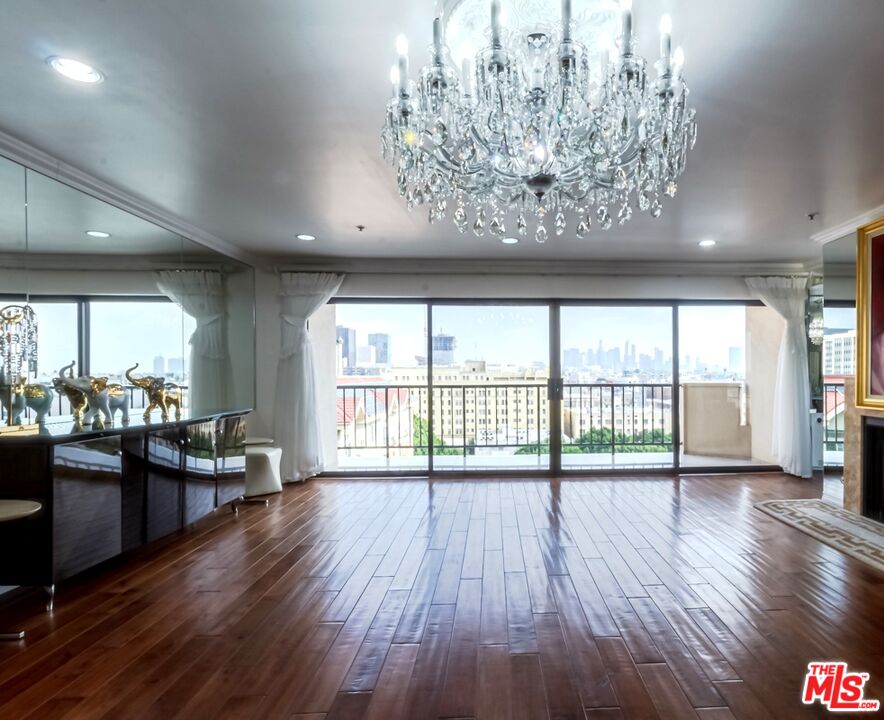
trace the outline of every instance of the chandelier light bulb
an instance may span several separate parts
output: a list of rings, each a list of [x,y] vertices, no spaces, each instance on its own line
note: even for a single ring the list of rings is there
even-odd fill
[[[675,50],[673,54],[673,61],[677,68],[681,69],[684,67],[685,57],[684,51],[682,47],[678,46]]]
[[[403,34],[399,34],[396,39],[396,50],[398,55],[408,55],[409,45],[407,37]]]
[[[614,27],[587,25],[570,0],[553,3],[510,3],[510,21],[505,33],[502,0],[461,0],[470,7],[470,24],[458,19],[457,3],[450,17],[434,17],[432,58],[418,73],[419,82],[408,81],[408,46],[403,35],[398,38],[399,63],[389,74],[397,94],[388,103],[382,139],[383,155],[394,166],[399,193],[408,209],[424,208],[432,224],[449,216],[459,231],[503,237],[512,217],[518,236],[527,237],[531,225],[538,242],[564,233],[570,225],[585,233],[592,223],[604,230],[625,223],[638,211],[659,217],[667,200],[675,195],[697,132],[696,111],[687,104],[688,92],[683,76],[684,51],[670,52],[672,21],[668,14],[660,18],[660,59],[652,65],[634,49],[632,1],[620,0],[620,31],[617,35],[617,14],[609,20]],[[456,50],[449,55],[443,44],[446,35]],[[476,12],[491,25],[475,27]],[[466,44],[466,27],[478,48]],[[503,127],[508,140],[500,141]]]

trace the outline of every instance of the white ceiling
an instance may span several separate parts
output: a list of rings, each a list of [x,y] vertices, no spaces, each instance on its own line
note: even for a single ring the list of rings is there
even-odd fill
[[[673,15],[676,41],[687,51],[686,74],[700,121],[700,136],[675,199],[667,202],[660,220],[642,217],[606,233],[595,228],[589,240],[555,236],[543,247],[529,241],[506,247],[494,239],[459,235],[450,223],[429,227],[423,212],[410,214],[396,194],[393,172],[379,158],[379,139],[395,34],[405,30],[416,49],[429,42],[434,0],[150,0],[40,0],[0,0],[3,22],[0,26],[0,129],[225,240],[257,253],[338,257],[546,259],[554,260],[791,261],[819,258],[820,250],[808,237],[884,203],[884,85],[878,76],[884,65],[884,1],[875,0],[634,0],[638,34],[645,55],[655,54],[657,17],[666,10]],[[54,54],[76,57],[100,67],[108,79],[97,87],[78,86],[55,75],[43,61]],[[698,249],[697,241],[709,236],[720,243],[712,252]],[[309,244],[292,239],[296,232],[311,232],[320,238]],[[560,1],[548,0],[555,13]]]

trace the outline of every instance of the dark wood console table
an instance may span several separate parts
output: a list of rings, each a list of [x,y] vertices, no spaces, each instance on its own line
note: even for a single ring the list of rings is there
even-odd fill
[[[130,426],[72,432],[70,423],[52,422],[40,427],[39,433],[9,432],[0,436],[0,498],[38,501],[42,510],[19,520],[0,524],[0,585],[50,586],[100,563],[183,528],[244,494],[245,476],[245,423],[242,411],[162,423],[147,423],[133,417]]]

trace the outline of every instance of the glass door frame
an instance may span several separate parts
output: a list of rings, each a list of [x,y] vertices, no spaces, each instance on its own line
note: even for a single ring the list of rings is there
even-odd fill
[[[757,473],[782,471],[777,465],[745,465],[681,466],[681,425],[679,327],[679,308],[685,306],[723,306],[764,307],[759,300],[643,299],[482,298],[433,298],[411,297],[387,297],[334,297],[328,304],[414,304],[426,306],[428,427],[428,465],[426,470],[406,471],[337,471],[321,473],[326,477],[405,477],[460,478],[504,476],[532,477],[579,476],[596,477],[637,475],[663,475]],[[550,377],[547,388],[550,459],[548,468],[507,471],[498,469],[442,470],[434,468],[433,441],[434,428],[433,385],[433,309],[437,306],[541,306],[549,309],[549,359]],[[648,307],[669,308],[671,313],[672,359],[672,465],[664,468],[610,468],[588,469],[563,467],[561,434],[563,392],[561,334],[561,307]]]

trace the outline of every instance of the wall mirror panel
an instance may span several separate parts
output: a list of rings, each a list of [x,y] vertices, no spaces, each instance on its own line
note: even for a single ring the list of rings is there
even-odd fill
[[[856,234],[852,233],[823,245],[823,323],[822,356],[823,410],[825,419],[823,460],[826,466],[836,468],[843,465],[844,451],[844,440],[845,378],[855,375],[856,349],[856,312],[855,303],[856,281]]]
[[[47,411],[30,401],[21,411],[20,422],[69,423],[75,411],[58,379],[61,372],[67,379],[107,377],[110,384],[121,385],[127,397],[130,417],[140,421],[151,400],[143,386],[146,377],[162,377],[179,388],[182,418],[196,418],[252,409],[254,402],[255,368],[254,273],[250,267],[37,172],[0,157],[0,307],[26,302],[37,315],[37,363],[23,372],[3,367],[3,385],[7,387],[23,374],[28,385],[49,387],[54,397]],[[112,414],[115,425],[123,422],[122,409]],[[151,422],[161,422],[161,411],[155,410]],[[3,425],[12,419],[3,407]]]

